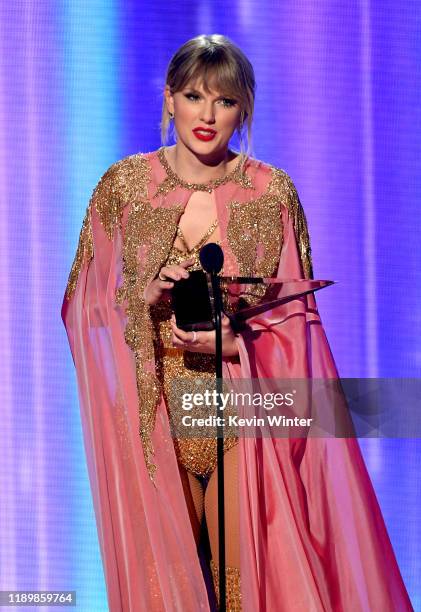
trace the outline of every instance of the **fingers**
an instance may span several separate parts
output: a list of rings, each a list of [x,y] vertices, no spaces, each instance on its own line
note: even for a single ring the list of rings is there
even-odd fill
[[[177,281],[183,278],[188,278],[189,274],[185,269],[178,270],[174,267],[165,267],[160,270],[158,278],[161,282],[166,282],[161,280],[164,278],[171,279]]]
[[[158,280],[158,284],[161,289],[170,289],[174,286],[174,282],[170,281],[163,281],[159,279]]]
[[[213,354],[215,351],[214,347],[215,341],[214,336],[214,332],[201,330],[201,331],[192,332],[192,331],[187,332],[177,327],[174,314],[171,316],[172,338],[172,343],[174,347],[183,349],[191,352]]]
[[[177,327],[175,318],[174,313],[171,318],[171,323],[172,331],[173,335],[172,340],[173,345],[180,348],[185,348],[191,350],[192,347],[197,347],[198,344],[200,344],[200,340],[199,335],[202,333],[197,331],[196,332],[188,331],[183,330]]]
[[[177,327],[174,314],[173,316],[172,314],[171,320],[171,324],[173,333],[177,340],[182,342],[183,343],[187,343],[191,342],[192,338],[192,332],[187,332]]]
[[[232,330],[231,319],[224,313],[222,313],[221,324],[222,329],[225,331],[230,331]]]
[[[192,257],[188,259],[181,262],[180,265],[180,266],[184,268],[189,266],[193,264],[194,262],[194,258]]]
[[[191,258],[184,261],[179,265],[163,266],[160,271],[158,277],[161,282],[164,277],[177,281],[183,278],[188,278],[189,272],[185,268],[193,264],[195,259]]]

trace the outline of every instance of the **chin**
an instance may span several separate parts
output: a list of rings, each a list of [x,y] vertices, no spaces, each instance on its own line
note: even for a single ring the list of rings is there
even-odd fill
[[[214,153],[218,151],[224,150],[228,147],[228,143],[221,142],[218,138],[209,142],[199,141],[194,135],[190,141],[191,145],[191,149],[199,154],[205,155]]]

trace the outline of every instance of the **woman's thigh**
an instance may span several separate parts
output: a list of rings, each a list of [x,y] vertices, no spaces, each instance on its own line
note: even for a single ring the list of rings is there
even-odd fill
[[[199,479],[195,477],[192,473],[188,472],[183,466],[179,464],[179,469],[183,488],[192,528],[195,540],[197,545],[199,544],[200,532],[204,509],[204,492],[203,487]]]
[[[225,548],[226,566],[240,568],[239,522],[238,476],[238,444],[237,444],[224,453],[224,480],[225,502]],[[218,484],[217,469],[215,469],[210,476],[205,493],[205,512],[211,550],[213,559],[218,565],[218,499],[217,490]]]

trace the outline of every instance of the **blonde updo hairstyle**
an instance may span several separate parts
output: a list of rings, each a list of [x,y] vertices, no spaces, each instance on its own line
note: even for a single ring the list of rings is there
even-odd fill
[[[166,76],[166,83],[169,87],[172,94],[182,90],[190,83],[202,81],[204,89],[209,93],[211,88],[237,100],[241,111],[241,122],[237,130],[240,141],[240,153],[251,155],[252,130],[255,90],[255,77],[252,65],[240,48],[224,35],[215,34],[211,35],[200,35],[184,43],[173,56],[168,66]],[[163,146],[169,142],[171,120],[164,96],[160,126],[161,130],[161,139]],[[244,151],[243,136],[245,124],[247,128],[247,147]]]

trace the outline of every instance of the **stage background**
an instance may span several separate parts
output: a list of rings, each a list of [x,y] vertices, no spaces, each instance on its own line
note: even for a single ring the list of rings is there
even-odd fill
[[[204,0],[165,2],[78,0],[14,1],[0,4],[0,241],[1,323],[0,327],[1,393],[0,533],[1,589],[76,589],[79,611],[107,611],[105,588],[83,448],[74,369],[59,311],[87,202],[97,181],[111,163],[131,153],[157,149],[165,69],[173,52],[186,40],[201,33],[223,33],[240,45],[253,63],[258,83],[253,155],[285,169],[294,180],[307,215],[312,239],[315,278],[333,278],[339,283],[318,295],[318,305],[342,377],[411,377],[420,376],[421,293],[419,193],[420,189],[421,4],[416,0],[310,1]],[[414,609],[421,610],[420,474],[420,440],[364,440],[362,446]]]

